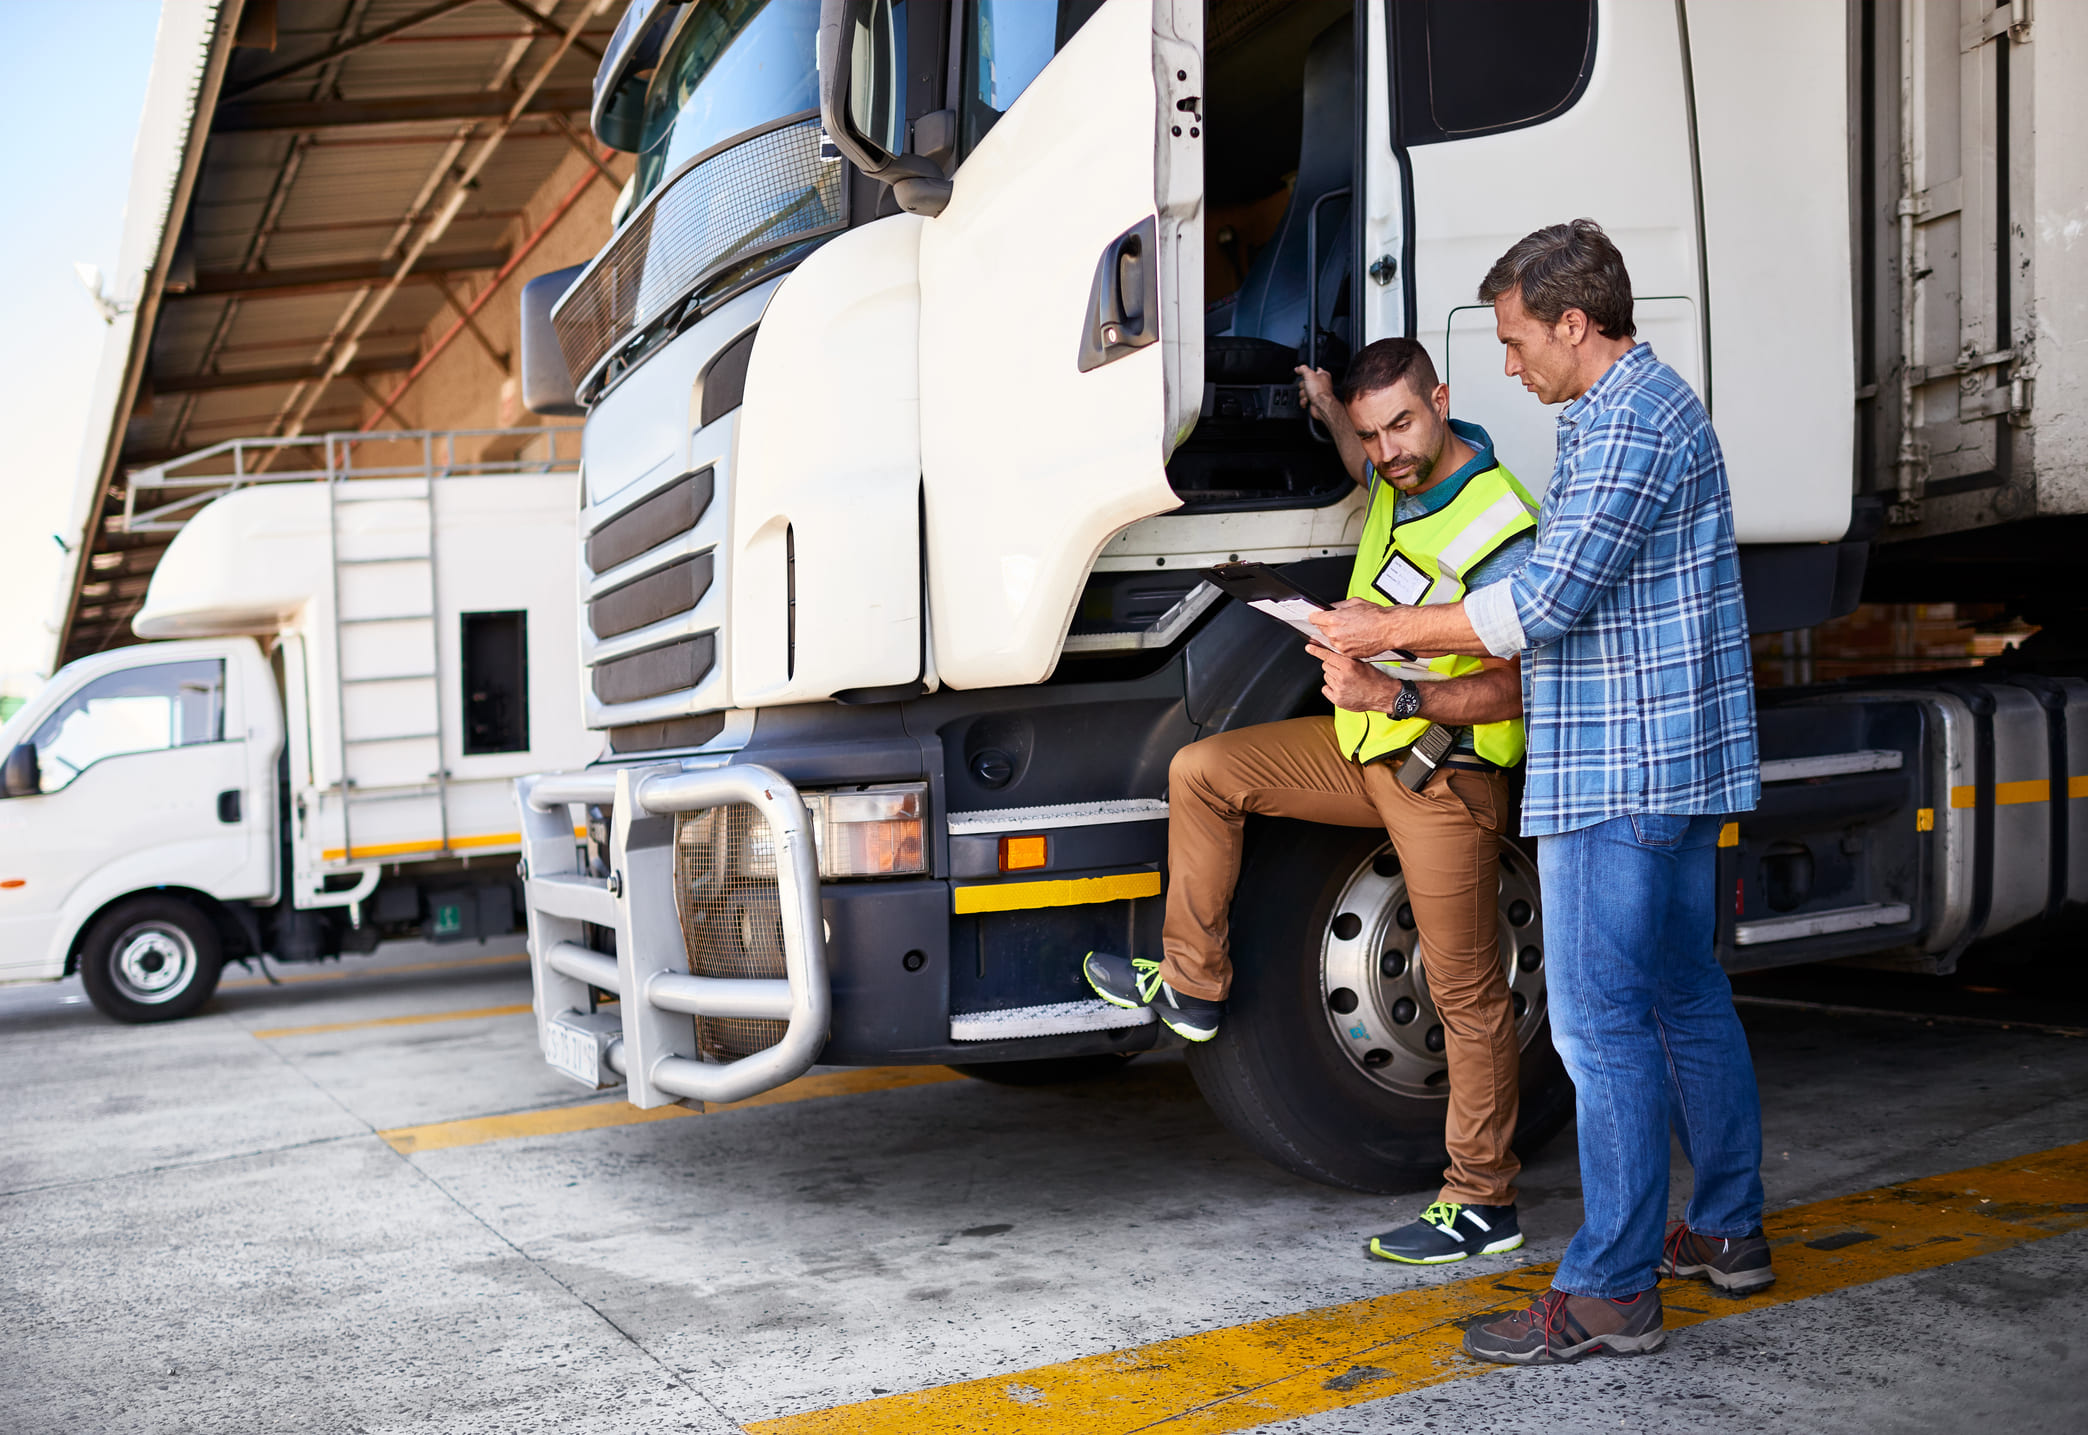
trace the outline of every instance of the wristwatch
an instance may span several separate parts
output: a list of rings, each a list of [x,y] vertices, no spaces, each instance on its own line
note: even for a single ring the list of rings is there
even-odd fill
[[[1390,711],[1390,716],[1396,720],[1410,719],[1418,715],[1421,705],[1421,693],[1416,683],[1408,679],[1401,679],[1400,684],[1400,691]]]

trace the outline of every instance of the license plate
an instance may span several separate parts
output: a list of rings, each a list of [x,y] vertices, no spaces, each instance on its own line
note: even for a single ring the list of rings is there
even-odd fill
[[[594,1090],[617,1084],[621,1080],[603,1059],[608,1039],[620,1034],[620,1018],[598,1014],[590,1016],[571,1011],[553,1018],[545,1026],[545,1054],[548,1064]]]

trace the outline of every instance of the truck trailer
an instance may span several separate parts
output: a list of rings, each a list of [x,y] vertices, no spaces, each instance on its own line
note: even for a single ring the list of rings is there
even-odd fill
[[[2088,899],[2087,688],[2063,638],[2079,609],[2056,557],[2088,514],[2088,276],[2066,257],[2088,205],[2081,133],[2088,14],[1979,0],[1490,0],[823,0],[634,0],[597,73],[593,130],[638,163],[608,243],[589,264],[536,279],[523,295],[524,397],[540,413],[586,415],[579,546],[586,723],[608,737],[601,764],[518,782],[539,1042],[553,1065],[639,1105],[743,1099],[821,1064],[939,1063],[1008,1082],[1103,1071],[1172,1040],[1155,1021],[1093,1000],[1079,974],[1089,949],[1159,955],[1170,757],[1200,735],[1321,710],[1318,668],[1292,634],[1198,580],[1212,563],[1258,560],[1335,594],[1359,538],[1364,502],[1296,397],[1296,364],[1333,369],[1376,337],[1418,337],[1508,467],[1540,491],[1554,463],[1554,418],[1507,377],[1478,280],[1527,231],[1585,214],[1603,222],[1630,264],[1639,334],[1705,398],[1727,455],[1751,628],[1759,634],[1812,627],[1873,597],[2008,601],[2047,627],[2016,668],[1760,693],[1764,800],[1720,836],[1719,956],[1732,971],[1834,958],[1947,973],[1968,944]],[[1359,1189],[1398,1189],[1443,1160],[1444,1045],[1398,864],[1382,833],[1254,822],[1233,915],[1237,977],[1220,1037],[1187,1057],[1212,1107],[1251,1146],[1295,1173]],[[1499,940],[1523,1040],[1521,1141],[1538,1142],[1570,1113],[1571,1089],[1546,1037],[1544,911],[1531,846],[1503,852]]]
[[[521,928],[511,788],[515,777],[551,764],[588,762],[602,745],[583,725],[572,672],[578,653],[570,580],[577,482],[573,462],[541,434],[343,434],[312,441],[234,440],[169,463],[156,481],[184,494],[163,512],[134,516],[133,532],[178,527],[132,626],[147,641],[71,662],[0,729],[0,982],[55,980],[77,972],[96,1007],[119,1022],[161,1021],[193,1014],[211,998],[226,960],[309,962],[372,951],[384,939],[481,940]],[[324,470],[286,469],[284,452],[324,448]],[[501,439],[525,448],[519,460],[476,457]]]

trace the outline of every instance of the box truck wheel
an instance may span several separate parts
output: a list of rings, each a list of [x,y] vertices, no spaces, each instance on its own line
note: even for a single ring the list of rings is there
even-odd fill
[[[1036,1086],[1078,1082],[1112,1075],[1124,1069],[1139,1053],[1131,1052],[986,1063],[952,1063],[952,1069],[966,1076],[991,1083],[1012,1086]]]
[[[208,916],[180,898],[146,893],[123,900],[104,912],[89,928],[80,953],[79,968],[88,996],[103,1014],[128,1024],[181,1019],[196,1012],[211,996],[220,978],[222,959],[220,936]]]
[[[1215,1113],[1239,1138],[1272,1163],[1317,1182],[1369,1192],[1408,1191],[1433,1184],[1446,1162],[1444,1128],[1448,1082],[1440,1027],[1397,859],[1382,832],[1270,821],[1254,830],[1232,911],[1235,978],[1218,1037],[1188,1051],[1190,1070]],[[1517,1149],[1526,1153],[1560,1128],[1572,1110],[1572,1086],[1550,1044],[1545,1016],[1542,915],[1534,861],[1523,847],[1510,845],[1501,854],[1500,930],[1521,1052]]]

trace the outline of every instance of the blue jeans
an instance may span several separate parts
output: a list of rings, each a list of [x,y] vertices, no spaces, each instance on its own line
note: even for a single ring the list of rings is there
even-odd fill
[[[1693,1230],[1715,1237],[1742,1237],[1760,1226],[1762,1209],[1760,1107],[1750,1055],[1726,977],[1715,957],[1715,844],[1721,818],[1634,814],[1539,841],[1550,1021],[1555,1045],[1575,1085],[1585,1217],[1555,1275],[1554,1286],[1581,1296],[1623,1297],[1656,1285],[1668,1207],[1671,1126],[1690,1159],[1696,1178],[1686,1217]]]

